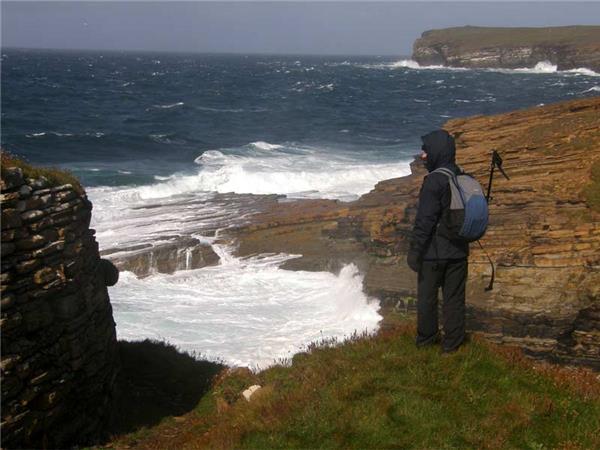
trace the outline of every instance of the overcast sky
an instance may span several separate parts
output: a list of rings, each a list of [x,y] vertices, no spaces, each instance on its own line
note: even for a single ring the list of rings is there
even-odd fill
[[[256,53],[341,54],[410,55],[413,41],[425,30],[443,27],[469,25],[494,26],[548,26],[582,24],[600,24],[600,3],[552,2],[519,3],[515,2],[400,2],[396,3],[364,2],[309,3],[305,2],[116,2],[2,2],[2,47],[86,49]]]

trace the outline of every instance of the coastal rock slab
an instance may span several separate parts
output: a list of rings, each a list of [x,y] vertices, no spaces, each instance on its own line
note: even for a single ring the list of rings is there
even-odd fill
[[[591,167],[600,161],[600,97],[561,103],[504,114],[452,120],[444,126],[457,139],[457,161],[487,187],[492,150],[497,150],[504,159],[504,168],[512,179],[495,178],[490,207],[490,225],[482,244],[496,265],[494,290],[484,291],[490,280],[491,270],[486,254],[472,245],[467,298],[468,327],[495,340],[520,345],[532,354],[600,368],[600,336],[589,329],[597,330],[596,309],[600,301],[600,213],[585,195],[591,182]],[[381,299],[383,304],[413,310],[417,277],[404,263],[416,212],[418,193],[426,170],[414,161],[411,175],[381,182],[355,202],[345,203],[321,200],[308,200],[274,205],[267,211],[253,217],[253,223],[230,231],[230,236],[238,241],[238,254],[245,255],[269,251],[303,254],[290,269],[334,270],[345,262],[356,261],[364,274],[364,291]]]

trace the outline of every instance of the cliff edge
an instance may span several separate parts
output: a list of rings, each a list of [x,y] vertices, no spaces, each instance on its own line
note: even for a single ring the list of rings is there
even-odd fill
[[[492,150],[496,149],[504,159],[504,168],[512,179],[495,178],[490,207],[490,226],[482,243],[496,265],[496,281],[493,291],[484,291],[490,279],[491,270],[487,257],[475,244],[471,246],[467,303],[468,329],[480,332],[492,340],[519,345],[532,354],[570,363],[600,368],[600,96],[496,115],[451,120],[444,127],[457,138],[457,161],[468,172],[477,177],[483,186],[487,185]],[[282,252],[302,254],[302,258],[289,261],[285,268],[311,270],[338,270],[342,264],[354,262],[365,275],[364,286],[366,292],[379,298],[386,305],[409,311],[414,310],[416,276],[405,264],[408,242],[416,212],[418,192],[426,170],[414,161],[411,175],[383,181],[357,201],[346,203],[327,200],[312,200],[281,203],[254,218],[254,223],[230,233],[238,242],[238,254],[245,255],[262,252]]]
[[[557,66],[558,70],[568,70],[578,68],[586,68],[600,73],[600,26],[578,26],[531,28],[495,28],[467,26],[426,31],[414,42],[412,58],[422,65],[441,65],[455,67],[482,68],[530,68],[543,61],[548,61]]]

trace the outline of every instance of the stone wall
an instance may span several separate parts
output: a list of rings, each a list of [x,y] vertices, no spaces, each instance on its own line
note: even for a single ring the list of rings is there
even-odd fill
[[[29,448],[62,447],[94,441],[108,424],[117,364],[115,327],[98,249],[93,230],[89,229],[92,206],[85,195],[69,184],[51,187],[45,178],[25,179],[20,168],[3,167],[2,171],[1,324],[2,448],[24,447]]]

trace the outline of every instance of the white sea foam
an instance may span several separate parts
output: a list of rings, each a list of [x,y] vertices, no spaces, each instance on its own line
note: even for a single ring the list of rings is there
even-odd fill
[[[283,358],[288,358],[311,342],[327,338],[342,338],[356,331],[375,332],[381,319],[378,301],[366,297],[362,290],[362,279],[355,265],[346,265],[338,276],[325,272],[288,271],[280,269],[279,265],[294,255],[264,255],[247,259],[236,258],[217,245],[215,249],[222,256],[221,265],[180,272],[170,275],[158,274],[142,280],[127,272],[121,274],[119,284],[109,289],[119,339],[138,340],[145,338],[164,339],[187,351],[196,351],[211,359],[219,358],[231,365],[264,368]]]
[[[591,88],[584,91],[582,92],[600,92],[600,86],[595,86],[591,87]]]
[[[536,64],[533,68],[524,68],[508,69],[504,70],[500,69],[491,69],[496,71],[504,71],[508,73],[512,72],[521,73],[532,73],[536,74],[555,73],[557,72],[557,66],[548,61],[541,61]]]
[[[258,141],[250,144],[249,145],[261,150],[274,150],[282,148],[284,146],[277,144],[271,144],[267,142],[262,141]]]
[[[589,69],[583,68],[579,68],[559,71],[557,66],[548,61],[540,61],[532,68],[501,69],[483,69],[487,71],[505,73],[512,74],[510,73],[523,74],[523,73],[530,74],[548,74],[571,75],[600,76],[599,74]]]
[[[335,83],[328,83],[330,84],[326,84],[320,85],[316,88],[320,90],[325,90],[330,91],[334,90],[335,85],[333,84]]]
[[[589,69],[585,68],[577,68],[575,69],[574,69],[563,71],[563,73],[566,73],[578,75],[582,75],[595,77],[599,77],[600,73],[598,73]]]
[[[198,191],[224,193],[229,192],[259,194],[285,194],[297,198],[330,198],[344,200],[352,200],[369,191],[379,180],[410,174],[409,160],[392,163],[374,163],[362,162],[346,156],[327,154],[312,148],[287,146],[258,141],[245,146],[244,156],[237,154],[226,154],[218,150],[206,151],[194,160],[201,167],[197,174],[178,175],[167,182],[138,188],[141,198],[161,198]]]
[[[222,358],[229,364],[265,367],[276,359],[289,357],[309,343],[324,338],[341,338],[357,331],[375,331],[380,319],[377,302],[367,298],[362,291],[362,278],[354,265],[346,266],[338,276],[327,272],[298,272],[283,270],[278,266],[295,255],[264,255],[242,259],[233,256],[230,251],[207,236],[216,229],[248,223],[264,202],[263,197],[240,195],[244,193],[273,194],[288,194],[293,197],[320,197],[350,200],[370,190],[380,180],[410,173],[408,162],[376,163],[359,160],[357,155],[312,147],[256,141],[239,148],[206,151],[196,159],[195,173],[175,174],[151,185],[124,187],[98,187],[88,189],[88,195],[94,206],[92,221],[101,250],[117,250],[121,255],[134,245],[156,245],[191,236],[210,243],[221,259],[221,265],[192,270],[181,270],[172,275],[155,274],[141,280],[128,273],[123,273],[118,284],[110,289],[119,338],[133,340],[148,338],[163,339],[184,349],[198,352],[212,358]]]
[[[358,67],[369,69],[399,69],[404,68],[416,70],[457,70],[461,71],[466,69],[462,68],[458,68],[439,65],[435,65],[423,66],[417,62],[413,60],[406,59],[393,62],[389,62],[373,64],[357,64],[357,68]]]
[[[155,108],[164,109],[169,109],[181,106],[185,105],[184,104],[184,102],[177,102],[177,103],[162,105],[154,105]]]
[[[185,350],[198,352],[209,358],[222,359],[229,364],[265,368],[277,359],[290,357],[308,343],[325,338],[342,338],[356,331],[376,331],[380,319],[378,302],[366,297],[362,290],[362,278],[354,265],[344,267],[339,275],[323,272],[284,271],[278,267],[295,255],[262,255],[243,259],[234,257],[225,246],[212,244],[221,261],[219,266],[179,271],[171,275],[157,273],[141,280],[127,272],[122,273],[118,284],[109,289],[119,338],[129,340],[149,338],[165,340]],[[206,243],[212,243],[216,239],[196,234],[199,230],[209,230],[220,225],[244,223],[255,208],[251,203],[253,198],[232,195],[228,198],[209,193],[181,195],[156,200],[141,198],[139,188],[98,187],[89,189],[88,194],[95,206],[92,221],[101,249],[117,249],[135,245],[155,245],[170,241],[174,235],[195,237]]]
[[[72,133],[66,133],[51,131],[49,132],[40,132],[36,133],[26,134],[26,137],[31,138],[42,137],[48,135],[53,135],[59,137],[71,137],[76,135]]]
[[[548,61],[540,61],[532,68],[517,68],[513,69],[495,68],[478,68],[454,67],[439,65],[421,65],[417,62],[413,60],[399,60],[399,61],[374,64],[356,64],[356,66],[368,69],[398,69],[405,68],[416,70],[433,70],[456,71],[467,71],[472,70],[476,71],[495,72],[509,74],[552,74],[550,73],[592,76],[600,76],[600,74],[589,69],[585,68],[581,68],[559,71],[557,66]]]

